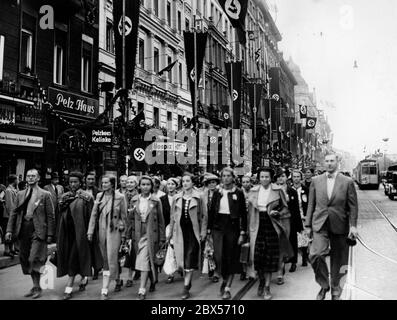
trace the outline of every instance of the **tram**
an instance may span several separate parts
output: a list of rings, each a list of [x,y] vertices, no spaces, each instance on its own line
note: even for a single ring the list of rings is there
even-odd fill
[[[384,185],[384,191],[385,195],[390,197],[390,193],[393,187],[393,177],[396,172],[397,174],[397,165],[391,165],[393,166],[389,166],[388,169],[385,174]]]
[[[359,162],[358,166],[354,170],[354,178],[360,189],[360,190],[365,189],[379,189],[380,179],[379,166],[376,160],[367,159]]]

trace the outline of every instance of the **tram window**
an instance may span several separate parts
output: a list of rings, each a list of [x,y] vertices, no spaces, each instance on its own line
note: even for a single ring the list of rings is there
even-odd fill
[[[377,170],[376,167],[362,167],[362,174],[366,174],[373,175],[377,174]]]

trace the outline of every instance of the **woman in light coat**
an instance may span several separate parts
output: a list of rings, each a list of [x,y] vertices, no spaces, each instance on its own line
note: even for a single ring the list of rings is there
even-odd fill
[[[153,193],[153,180],[148,176],[142,176],[139,184],[141,192],[141,194],[134,197],[131,202],[132,211],[129,216],[127,234],[127,239],[131,239],[136,254],[135,269],[141,272],[140,286],[138,296],[140,300],[144,300],[146,296],[146,286],[149,277],[151,282],[149,292],[155,291],[155,284],[157,281],[157,269],[154,263],[155,255],[165,242],[165,229],[161,202]]]
[[[270,284],[272,273],[279,271],[278,270],[280,256],[286,258],[293,256],[293,252],[284,228],[280,221],[285,214],[289,214],[286,200],[283,191],[275,185],[271,184],[273,171],[269,168],[264,168],[259,171],[259,175],[260,185],[253,187],[250,191],[248,198],[249,231],[250,243],[250,249],[249,270],[250,276],[254,277],[257,271],[260,281],[258,291],[259,296],[263,295],[265,300],[269,300],[273,297],[270,292]]]
[[[193,175],[189,173],[185,173],[182,178],[182,182],[183,192],[177,194],[174,200],[171,211],[171,218],[170,227],[172,232],[167,240],[173,239],[176,260],[179,268],[184,270],[185,274],[184,281],[184,287],[182,299],[189,299],[191,284],[194,270],[201,270],[201,243],[206,239],[208,218],[206,205],[200,193],[193,189]]]
[[[125,196],[115,190],[116,182],[116,177],[106,175],[102,177],[102,188],[103,192],[98,193],[92,211],[87,234],[89,241],[92,241],[96,223],[99,225],[99,244],[104,263],[103,270],[103,287],[101,293],[102,300],[108,299],[108,288],[111,280],[116,280],[116,289],[121,287],[119,269],[118,254],[121,243],[125,240],[126,219],[127,211],[127,204]]]

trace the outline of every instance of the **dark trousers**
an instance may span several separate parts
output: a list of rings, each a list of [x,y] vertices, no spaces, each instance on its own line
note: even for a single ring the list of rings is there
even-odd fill
[[[220,228],[213,230],[214,252],[214,256],[216,264],[216,269],[217,273],[222,275],[225,280],[230,275],[241,272],[241,266],[239,261],[240,249],[239,251],[238,241],[240,233],[238,219],[231,220],[230,215],[221,215],[219,223]]]
[[[47,245],[46,241],[39,238],[36,234],[32,220],[29,221],[23,220],[20,232],[20,238],[19,236],[20,245],[20,249],[19,256],[22,269],[24,274],[31,274],[32,271],[40,273],[41,269],[45,264],[47,257]]]
[[[346,241],[347,237],[347,233],[342,235],[332,233],[327,222],[326,222],[320,231],[313,233],[313,241],[310,247],[310,253],[309,258],[315,274],[315,280],[323,289],[327,289],[331,287],[332,293],[334,295],[340,295],[342,291],[340,280],[345,274],[348,265],[349,247]],[[331,248],[330,254],[331,276],[331,286],[330,284],[328,267],[326,261],[326,256],[330,244]]]
[[[292,228],[289,238],[289,240],[293,249],[294,256],[288,261],[291,263],[292,263],[296,264],[298,260],[298,246],[297,231],[293,229]]]

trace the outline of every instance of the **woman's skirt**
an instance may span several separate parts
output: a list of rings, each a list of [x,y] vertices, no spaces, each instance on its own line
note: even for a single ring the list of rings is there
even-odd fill
[[[181,227],[183,236],[184,268],[186,270],[197,270],[199,262],[199,253],[200,247],[198,242],[194,233],[193,226],[189,215],[186,219],[185,215],[182,215],[180,222]]]
[[[151,271],[150,262],[149,250],[148,245],[148,240],[146,235],[144,235],[139,241],[138,246],[138,250],[136,258],[135,266],[135,270],[144,271]]]
[[[279,249],[279,240],[278,235],[272,224],[271,219],[266,212],[260,212],[260,217],[259,228],[255,245],[254,262],[255,270],[263,272],[275,272],[278,270],[280,250]]]

